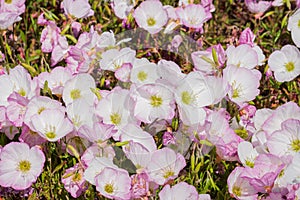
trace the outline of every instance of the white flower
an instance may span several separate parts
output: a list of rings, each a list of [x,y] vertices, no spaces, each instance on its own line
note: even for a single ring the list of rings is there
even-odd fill
[[[290,81],[297,77],[300,73],[300,53],[297,47],[290,45],[285,45],[281,50],[277,50],[270,55],[268,62],[269,65],[271,70],[274,71],[274,75],[276,80],[280,82]]]

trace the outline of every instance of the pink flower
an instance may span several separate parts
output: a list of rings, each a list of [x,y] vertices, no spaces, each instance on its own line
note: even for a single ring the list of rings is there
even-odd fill
[[[159,1],[143,1],[135,10],[133,15],[139,27],[140,27],[146,30],[150,33],[153,34],[157,33],[162,30],[162,27],[167,23],[168,19],[167,13],[164,9],[162,3]]]
[[[94,15],[94,11],[92,10],[90,5],[88,1],[89,0],[64,0],[62,3],[62,5],[64,9],[65,14],[68,15],[73,16],[77,18],[85,18]]]
[[[38,133],[31,130],[30,129],[29,127],[24,124],[22,127],[22,131],[20,136],[19,137],[19,141],[22,142],[26,143],[31,147],[35,146],[36,145],[40,145],[45,142],[47,141],[47,140],[41,137]]]
[[[250,28],[245,28],[247,29],[243,30],[240,36],[239,40],[239,44],[247,44],[251,46],[252,48],[254,45],[255,35],[253,33]]]
[[[53,21],[49,21],[47,25],[48,26],[44,28],[41,34],[40,43],[41,41],[42,45],[41,48],[43,52],[48,53],[52,52],[55,46],[59,45],[58,44],[59,37],[61,37],[60,34],[61,31],[60,30],[57,26]]]
[[[194,28],[197,29],[202,28],[203,24],[211,18],[211,16],[210,12],[207,13],[203,6],[199,4],[190,4],[185,7],[184,8],[180,7],[176,10],[176,13],[182,24],[190,28]],[[210,15],[207,14],[209,13]]]
[[[83,170],[78,163],[75,166],[67,169],[62,177],[62,183],[63,183],[66,190],[70,193],[72,197],[76,198],[80,196],[85,189],[87,189],[85,180],[83,177]]]
[[[253,0],[245,0],[245,3],[250,12],[259,14],[260,15],[261,15],[268,9],[272,6],[272,1],[263,1],[259,0],[261,1]]]
[[[254,187],[249,184],[249,181],[242,177],[245,170],[245,168],[241,167],[236,167],[230,174],[227,180],[228,188],[229,191],[231,195],[237,199],[241,199],[256,200],[257,198],[257,192],[254,188]]]
[[[3,187],[11,187],[17,190],[21,190],[31,187],[32,183],[36,181],[37,177],[41,174],[45,161],[45,157],[42,151],[36,146],[31,148],[25,143],[11,142],[2,148],[0,155],[0,185]]]
[[[157,150],[152,154],[151,159],[151,160],[148,165],[146,170],[149,176],[150,180],[155,182],[160,185],[166,184],[165,183],[169,180],[171,180],[177,177],[179,173],[186,165],[186,163],[184,157],[179,153],[176,154],[174,151],[169,148],[165,147],[165,148]]]
[[[105,167],[101,172],[100,174],[95,177],[96,186],[96,190],[98,191],[104,196],[108,198],[117,199],[125,199],[129,200],[131,195],[130,196],[131,180],[127,171],[122,169],[118,169],[107,167]]]
[[[195,187],[186,183],[187,182],[181,182],[171,187],[168,185],[164,186],[164,188],[160,191],[159,195],[160,199],[167,200],[198,200],[199,198],[198,192],[197,191]]]
[[[149,182],[148,177],[146,173],[143,173],[139,174],[135,174],[131,176],[131,198],[135,198],[134,199],[145,197],[151,192],[149,192]]]

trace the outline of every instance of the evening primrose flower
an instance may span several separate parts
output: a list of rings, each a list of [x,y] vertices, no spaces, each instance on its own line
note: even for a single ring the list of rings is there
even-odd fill
[[[258,156],[258,152],[254,149],[251,143],[247,141],[242,141],[244,142],[239,143],[238,148],[238,153],[239,159],[244,166],[252,167],[254,166],[254,162],[257,156]]]
[[[135,100],[134,111],[134,115],[137,119],[142,121],[146,123],[150,123],[157,119],[164,119],[168,120],[173,118],[175,114],[175,105],[173,93],[169,89],[162,85],[156,84],[147,84],[136,88],[136,90],[132,92],[132,95]]]
[[[164,188],[160,191],[159,195],[160,199],[167,200],[198,200],[199,198],[198,192],[197,191],[195,187],[186,183],[187,182],[181,182],[171,187],[168,185],[164,186]]]
[[[283,82],[290,81],[297,77],[300,73],[300,53],[297,47],[296,47],[292,45],[285,45],[279,50],[274,51],[270,56],[268,62],[270,69],[275,72],[274,73],[275,79],[280,82]]]
[[[210,12],[206,12],[205,8],[202,5],[198,4],[190,4],[184,7],[185,8],[179,7],[176,11],[176,13],[182,24],[190,28],[193,28],[197,29],[202,28],[203,24],[204,23],[210,19]]]
[[[85,100],[88,104],[93,105],[96,98],[95,94],[90,90],[96,87],[95,82],[95,81],[91,75],[87,74],[78,74],[73,77],[73,78],[66,82],[63,92],[62,98],[66,105],[73,103],[76,100],[81,99]]]
[[[186,163],[184,157],[179,153],[176,154],[172,149],[165,147],[165,148],[154,151],[151,156],[151,161],[148,165],[146,170],[148,174],[150,179],[160,185],[164,184],[169,180],[176,178],[181,170],[186,166]]]
[[[224,79],[227,80],[231,88],[230,89],[228,93],[229,99],[238,104],[241,103],[252,100],[259,94],[259,90],[258,88],[260,83],[259,82],[261,75],[256,69],[251,70],[243,67],[239,67],[232,65],[225,67],[224,71]]]
[[[111,199],[120,199],[129,200],[131,195],[130,191],[131,185],[131,179],[127,171],[123,169],[117,168],[118,169],[114,168],[106,167],[101,171],[101,173],[95,177],[96,186],[96,190],[98,191],[104,196]]]
[[[32,117],[32,124],[34,128],[40,135],[41,136],[51,142],[54,142],[65,136],[72,131],[73,131],[73,126],[70,121],[66,118],[65,117],[65,112],[64,114],[61,110],[55,109],[51,109],[43,111],[41,114],[37,114]]]
[[[140,84],[153,83],[158,79],[157,69],[157,65],[156,64],[151,62],[147,59],[146,58],[142,58],[140,59],[135,59],[133,63],[133,66],[130,77],[131,82]]]
[[[65,14],[68,15],[73,16],[77,18],[83,18],[88,17],[94,15],[94,12],[91,8],[90,4],[89,4],[88,0],[64,0],[62,3],[62,5],[64,9]]]
[[[30,187],[36,180],[41,173],[45,162],[45,157],[43,153],[39,147],[35,146],[31,148],[25,143],[11,142],[2,148],[0,155],[0,185],[3,187],[11,187],[17,190],[23,190]]]
[[[165,10],[164,9],[162,3],[159,1],[143,1],[135,10],[133,15],[139,27],[140,27],[146,30],[150,33],[153,34],[157,33],[162,30],[162,27],[167,23],[168,19],[167,11]]]
[[[252,69],[256,66],[258,65],[258,56],[255,50],[252,49],[251,46],[250,46],[246,44],[242,44],[236,47],[232,45],[231,45],[226,49],[227,61],[227,66],[232,65],[239,67],[243,67],[245,68]]]
[[[292,119],[288,119],[281,124],[281,130],[276,131],[268,138],[267,145],[270,153],[271,153],[278,156],[293,156],[298,153],[300,152],[300,120]]]
[[[245,168],[241,167],[236,167],[230,174],[227,180],[227,183],[229,192],[232,196],[233,197],[237,199],[243,199],[256,200],[257,198],[257,192],[247,179],[243,178],[243,173],[245,170]]]
[[[299,24],[300,18],[300,9],[297,9],[297,10],[293,15],[289,17],[288,24],[288,25],[287,29],[292,32],[291,33],[291,34],[293,42],[295,43],[297,47],[300,47],[300,36],[299,38],[300,32],[300,28]]]

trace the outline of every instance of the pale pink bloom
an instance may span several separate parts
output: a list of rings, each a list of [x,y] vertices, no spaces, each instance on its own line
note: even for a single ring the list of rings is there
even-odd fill
[[[190,28],[193,28],[197,29],[202,28],[203,24],[211,18],[211,16],[210,12],[207,12],[203,6],[199,4],[190,4],[184,7],[185,8],[179,7],[176,11],[176,13],[182,24]]]
[[[165,131],[162,138],[163,140],[163,142],[162,142],[164,146],[166,146],[170,144],[176,144],[176,138],[175,138],[173,133],[168,131]]]
[[[284,171],[284,173],[283,177],[287,182],[288,183],[293,184],[300,183],[300,153],[296,153],[293,158],[292,161],[287,167]]]
[[[238,45],[240,46],[235,47],[232,45],[228,46],[226,51],[227,59],[227,66],[230,65],[234,65],[238,67],[241,67],[251,69],[258,65],[258,56],[255,50],[252,49],[249,45],[245,44]]]
[[[104,168],[108,167],[111,168],[118,169],[118,166],[115,165],[111,159],[104,157],[96,157],[96,158],[92,160],[89,164],[87,168],[84,172],[84,179],[90,183],[90,184],[95,185],[96,185],[96,176],[100,174]]]
[[[139,173],[145,169],[149,163],[151,159],[151,148],[150,150],[142,144],[138,142],[131,140],[127,146],[126,144],[123,148],[123,150],[127,158],[134,164],[137,169],[136,171]]]
[[[231,87],[228,93],[229,99],[238,104],[241,103],[252,100],[259,94],[259,89],[258,89],[260,82],[259,83],[261,74],[260,73],[260,72],[254,69],[252,70],[246,68],[233,66],[234,65],[230,65],[225,68],[223,72],[224,74],[224,79],[228,82]],[[255,72],[257,72],[260,76],[257,76]]]
[[[211,47],[204,51],[197,51],[192,53],[191,56],[194,64],[195,70],[199,71],[205,74],[213,74],[217,72],[217,70],[223,66],[225,62],[226,58],[225,55],[226,57],[223,47],[219,44]],[[216,62],[213,57],[212,49],[214,49],[216,53],[217,58]]]
[[[250,185],[253,186],[256,191],[262,193],[267,193],[271,191],[275,180],[281,171],[284,167],[285,166],[279,157],[269,154],[261,154],[256,158],[255,163],[253,168],[246,168],[244,172],[243,173],[242,177],[249,181]]]
[[[171,49],[174,49],[176,53],[177,51],[178,53],[178,49],[181,44],[183,41],[182,37],[179,35],[175,35],[172,40],[171,43]]]
[[[251,46],[252,47],[254,47],[255,43],[254,42],[256,36],[255,36],[252,31],[248,26],[247,28],[243,30],[239,38],[239,44],[247,44]]]
[[[259,14],[261,15],[272,6],[272,2],[270,1],[265,1],[259,0],[261,1],[253,0],[245,0],[245,3],[247,7],[250,12]]]
[[[27,105],[27,109],[24,118],[24,123],[33,131],[35,131],[33,124],[32,126],[32,121],[31,117],[37,114],[41,114],[44,111],[48,109],[58,109],[62,112],[65,112],[65,109],[59,101],[57,101],[45,96],[39,96],[31,99]]]
[[[64,0],[62,3],[62,5],[64,9],[65,14],[77,18],[85,18],[94,15],[94,11],[92,10],[90,5],[88,1],[89,0]]]
[[[172,6],[168,5],[167,5],[165,5],[163,6],[167,13],[168,14],[168,18],[170,19],[177,20],[178,16],[177,18],[176,10],[177,9]]]
[[[112,7],[116,16],[122,19],[126,19],[129,13],[134,6],[133,2],[131,1],[133,0],[113,0],[111,6],[112,4]]]
[[[92,91],[96,86],[94,78],[91,75],[87,74],[77,74],[71,79],[66,82],[65,85],[62,96],[63,100],[66,105],[70,104],[77,100],[81,99],[86,101],[88,104],[93,105],[96,99],[96,96]]]
[[[115,71],[115,74],[114,74],[117,79],[123,82],[130,82],[130,76],[132,68],[132,64],[130,63],[123,63],[125,64],[121,64],[123,65]]]
[[[249,181],[242,177],[245,170],[245,168],[241,167],[236,167],[230,174],[227,180],[228,189],[230,194],[235,198],[240,200],[244,199],[251,200],[257,200],[257,192],[254,188],[254,187],[249,184]]]
[[[199,72],[194,72],[189,73],[186,77],[179,82],[177,87],[175,91],[175,98],[178,105],[179,112],[181,119],[186,125],[190,125],[194,124],[199,123],[203,125],[206,115],[205,111],[203,109],[204,106],[206,106],[218,103],[226,94],[228,89],[228,84],[221,78],[206,76],[203,75]]]
[[[73,21],[71,25],[73,35],[77,38],[79,35],[81,28],[81,23],[74,21]]]
[[[16,22],[20,21],[22,19],[21,16],[20,18],[18,13],[6,12],[0,12],[0,30],[2,30],[6,29],[11,26]]]
[[[175,105],[173,93],[166,87],[162,85],[158,84],[144,84],[146,85],[138,86],[133,92],[132,90],[131,95],[135,102],[134,109],[134,115],[137,119],[146,123],[150,123],[157,119],[164,119],[169,120],[173,118],[175,114]]]
[[[6,109],[6,114],[7,118],[13,125],[17,127],[21,127],[23,123],[25,114],[29,100],[19,94],[15,92],[11,94],[8,99],[9,104]]]
[[[204,7],[206,12],[209,13],[216,11],[215,10],[215,6],[213,5],[213,1],[211,0],[201,0],[200,4]]]
[[[107,144],[108,143],[103,143],[99,144],[94,144],[85,150],[85,151],[81,157],[81,161],[83,162],[85,166],[89,166],[93,160],[97,158],[104,157],[112,161],[115,156],[115,152],[112,146]]]
[[[57,46],[56,44],[52,50],[51,57],[51,66],[55,66],[57,63],[61,61],[68,55],[69,47],[67,40],[65,36],[59,36]]]
[[[68,51],[68,57],[66,58],[67,68],[71,69],[71,71],[75,74],[79,73],[83,73],[88,72],[88,71],[90,68],[90,64],[92,60],[90,55],[88,55],[88,52],[75,46],[72,46]]]
[[[96,107],[96,115],[97,115],[103,119],[103,123],[113,125],[118,129],[128,124],[133,121],[135,121],[131,115],[131,113],[132,105],[130,104],[129,91],[118,87],[116,87],[104,98],[101,99]]]
[[[135,10],[133,15],[139,27],[140,27],[146,30],[150,33],[153,34],[157,33],[162,30],[162,27],[166,24],[168,20],[168,16],[166,11],[163,7],[162,3],[159,1],[143,1]]]
[[[150,190],[149,184],[150,186],[149,180],[147,179],[149,179],[146,173],[141,173],[139,174],[135,174],[131,176],[131,198],[137,199],[138,198],[142,198],[148,196],[150,193],[149,188]]]
[[[42,172],[45,160],[45,156],[39,147],[35,146],[31,148],[25,143],[11,142],[2,148],[0,155],[0,185],[3,187],[11,187],[16,190],[23,190],[30,187],[36,180],[41,173]]]
[[[245,166],[252,167],[254,166],[254,162],[257,156],[258,156],[258,152],[254,149],[251,143],[247,141],[242,141],[244,142],[239,143],[238,148],[238,154],[240,162]]]
[[[61,36],[60,33],[61,31],[53,21],[49,21],[47,24],[47,27],[44,28],[41,34],[40,43],[41,41],[42,45],[41,48],[43,52],[48,53],[52,52],[54,48],[54,47],[58,45],[59,41],[58,41]]]
[[[156,151],[152,153],[151,160],[146,170],[149,176],[150,180],[151,180],[160,185],[166,184],[165,183],[169,180],[171,180],[177,177],[179,173],[186,165],[186,163],[184,157],[179,153],[176,154],[174,151],[169,148],[165,147],[165,148],[157,150]]]
[[[111,49],[106,51],[102,54],[102,58],[100,61],[100,67],[102,70],[106,70],[115,71],[121,67],[124,63],[130,63],[132,64],[135,58],[136,52],[133,50],[127,47],[120,50],[116,49]]]
[[[229,128],[225,131],[225,132],[224,136],[216,143],[216,151],[219,157],[227,161],[238,161],[238,146],[243,140],[242,138],[235,133],[233,129]]]
[[[281,123],[281,130],[276,131],[272,133],[272,135],[268,138],[267,145],[270,153],[271,153],[280,157],[285,156],[293,156],[298,153],[300,152],[300,120],[290,119],[289,119]]]
[[[121,129],[120,134],[120,141],[122,142],[127,141],[131,141],[139,143],[145,147],[149,152],[152,152],[156,150],[157,148],[154,140],[152,136],[147,132],[143,130],[140,126],[133,124],[128,124]]]
[[[154,83],[159,78],[157,72],[158,68],[156,64],[151,62],[147,59],[146,58],[143,58],[139,59],[135,59],[132,65],[133,65],[130,76],[130,81],[133,83],[141,84]]]
[[[44,16],[44,15],[43,11],[39,16],[38,19],[37,24],[43,26],[47,25],[48,21]]]
[[[94,123],[93,124],[94,114],[94,109],[95,109],[93,105],[88,104],[88,102],[81,98],[77,100],[72,103],[67,105],[66,109],[67,115],[70,120],[74,126],[77,132],[81,127],[85,125],[89,127],[92,127]]]
[[[72,197],[76,198],[80,196],[85,189],[87,189],[86,182],[84,178],[83,177],[83,171],[82,166],[81,168],[79,164],[76,164],[74,167],[68,168],[62,176],[62,180],[61,180],[64,185],[64,188],[70,193]]]
[[[296,46],[299,47],[300,47],[300,36],[299,38],[300,30],[300,26],[299,28],[298,23],[300,19],[300,9],[297,9],[295,13],[289,17],[288,24],[288,25],[287,29],[292,32],[291,33],[292,39]],[[298,4],[299,6],[299,2],[298,0]]]
[[[169,86],[176,87],[179,81],[180,82],[186,75],[182,73],[180,68],[175,62],[162,59],[158,62],[157,72],[159,77],[160,77],[161,83]]]
[[[96,186],[96,190],[98,191],[104,196],[108,198],[115,199],[120,199],[129,200],[131,195],[130,192],[131,184],[131,180],[127,171],[123,169],[119,169],[107,167],[102,170],[100,174],[95,177]]]
[[[64,87],[66,82],[72,78],[72,73],[68,68],[62,67],[56,67],[50,72],[44,72],[40,73],[38,77],[39,86],[42,90],[43,89],[46,81],[47,81],[49,87],[52,93],[52,94],[61,95],[62,95]]]
[[[15,13],[19,14],[19,15],[25,12],[25,0],[13,0],[9,1],[1,0],[0,3],[0,11],[4,12],[8,12]]]
[[[68,134],[68,133],[72,132],[74,127],[73,126],[70,121],[66,118],[65,117],[65,113],[58,109],[46,109],[48,110],[44,110],[41,114],[35,114],[35,115],[31,117],[32,122],[31,122],[34,128],[40,135],[42,137],[46,139],[51,142],[53,142],[57,141]]]
[[[113,125],[110,125],[104,124],[100,122],[94,122],[92,125],[92,126],[85,124],[80,127],[78,131],[78,135],[81,137],[88,139],[90,142],[101,143],[107,140],[113,136],[117,131],[115,130]]]
[[[164,187],[159,193],[159,195],[160,199],[167,200],[198,200],[199,198],[198,192],[197,191],[195,187],[186,183],[187,182],[181,182],[171,187],[170,186],[169,184],[165,186]]]
[[[20,134],[19,138],[18,138],[20,142],[22,142],[26,143],[31,147],[35,146],[36,145],[40,145],[46,142],[47,142],[47,140],[40,136],[38,133],[31,130],[30,129],[27,125],[23,124],[22,129],[21,136]]]
[[[290,81],[297,77],[300,73],[300,53],[297,47],[296,47],[292,45],[285,45],[279,50],[274,51],[270,56],[268,62],[268,64],[271,70],[274,71],[274,75],[276,80],[280,82]]]
[[[266,131],[266,133],[267,133],[269,137],[273,132],[281,129],[281,124],[285,121],[289,119],[295,119],[300,120],[300,107],[294,102],[288,102],[280,106],[274,111],[269,116],[264,122],[262,126],[262,130]]]
[[[30,75],[27,70],[26,70],[21,66],[19,65],[10,70],[9,75],[5,74],[0,76],[0,85],[1,83],[0,92],[0,105],[2,105],[7,106],[8,104],[7,98],[14,92],[18,93],[20,95],[25,98],[29,99],[35,96],[38,96],[40,92],[37,83],[37,79],[32,80]]]

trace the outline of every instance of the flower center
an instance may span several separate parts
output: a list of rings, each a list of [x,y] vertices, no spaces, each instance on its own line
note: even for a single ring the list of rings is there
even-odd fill
[[[108,194],[112,194],[114,191],[113,185],[111,184],[106,184],[104,187],[105,192],[110,193]]]
[[[21,172],[26,173],[31,169],[31,163],[30,162],[26,160],[23,160],[19,162],[18,168]]]
[[[80,98],[81,97],[81,93],[79,89],[73,89],[70,94],[72,99],[74,100]]]
[[[293,140],[291,144],[291,147],[294,152],[299,152],[300,150],[300,140],[298,139],[294,140]]]
[[[254,163],[252,161],[248,160],[246,160],[245,163],[248,167],[253,168],[254,167]]]
[[[7,4],[11,4],[12,2],[12,0],[5,0],[6,5]]]
[[[161,106],[163,101],[161,97],[154,95],[150,97],[150,103],[153,107],[157,107]]]
[[[82,178],[81,174],[76,172],[72,179],[73,182],[79,182]]]
[[[241,196],[242,192],[241,188],[237,186],[234,186],[232,190],[233,194],[235,194],[237,196]]]
[[[150,16],[147,20],[148,27],[149,26],[154,26],[156,23],[155,19],[151,17]]]
[[[298,20],[298,26],[300,29],[300,20]]]
[[[137,76],[140,81],[143,81],[147,79],[147,73],[143,72],[145,71],[140,71]]]
[[[163,177],[166,179],[172,176],[174,176],[174,172],[169,170],[170,171],[166,171]]]
[[[114,113],[110,115],[110,119],[113,124],[115,125],[119,125],[121,121],[121,117],[118,113]]]
[[[288,72],[290,72],[294,70],[295,66],[293,62],[289,62],[285,64],[285,67]]]
[[[18,90],[18,94],[19,94],[24,97],[26,95],[26,91],[22,88],[20,88],[19,92]]]
[[[191,104],[192,100],[193,99],[191,94],[187,91],[185,91],[181,93],[181,98],[183,103],[188,105]]]
[[[48,132],[45,134],[47,138],[52,139],[56,137],[56,136],[55,132],[51,131],[49,132]]]
[[[43,107],[40,107],[37,112],[39,114],[40,114],[47,108]]]

